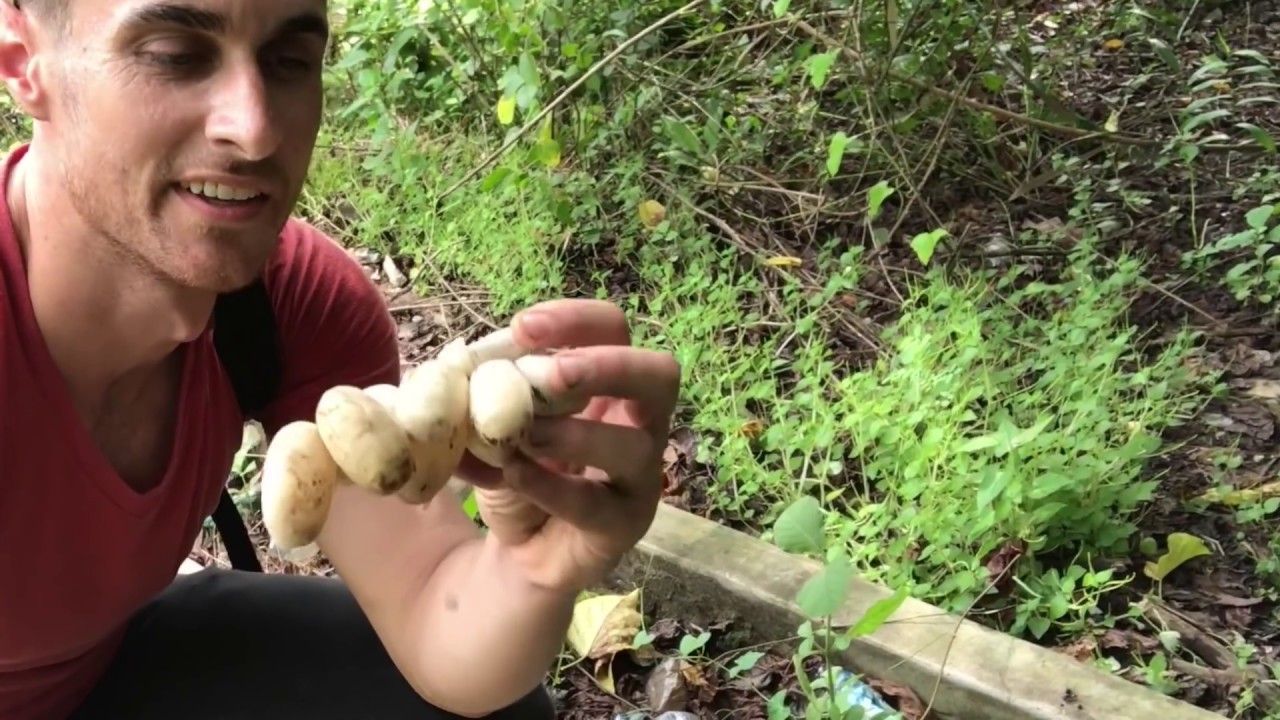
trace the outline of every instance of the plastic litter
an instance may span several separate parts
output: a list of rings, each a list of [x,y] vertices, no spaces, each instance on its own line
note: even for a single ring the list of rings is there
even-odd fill
[[[838,707],[859,708],[864,711],[864,720],[903,720],[903,716],[889,706],[878,692],[855,674],[839,666],[833,666],[834,676],[834,692]],[[828,676],[826,669],[820,666],[810,679],[811,686],[816,690],[827,688]]]

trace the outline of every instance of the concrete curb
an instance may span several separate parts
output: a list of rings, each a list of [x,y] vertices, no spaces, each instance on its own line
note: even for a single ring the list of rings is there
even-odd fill
[[[926,603],[909,599],[885,625],[873,635],[855,640],[840,660],[846,667],[910,687],[926,702],[933,696],[933,713],[961,720],[1221,720],[1221,716],[1109,674],[1055,652],[960,619]],[[801,585],[821,567],[815,561],[790,555],[770,544],[663,503],[648,534],[624,560],[610,584],[643,586],[646,603],[658,604],[665,613],[695,622],[710,623],[731,613],[754,642],[792,637],[803,618],[793,600]],[[891,594],[884,588],[857,579],[836,623],[848,626],[878,600]]]

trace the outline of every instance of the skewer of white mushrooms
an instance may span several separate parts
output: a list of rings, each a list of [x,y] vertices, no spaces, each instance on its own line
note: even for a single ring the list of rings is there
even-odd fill
[[[515,342],[511,328],[503,328],[468,344],[459,339],[445,345],[437,356],[406,372],[399,386],[383,384],[362,389],[347,385],[330,388],[319,399],[314,422],[297,420],[282,427],[269,442],[262,470],[260,499],[263,519],[274,552],[298,562],[313,554],[338,484],[348,483],[381,496],[394,495],[409,504],[427,504],[450,482],[466,450],[487,464],[501,468],[525,437],[534,417],[570,415],[583,410],[589,398],[554,394],[549,383],[555,360],[550,356],[530,352]],[[477,496],[509,490],[487,491],[477,488]]]

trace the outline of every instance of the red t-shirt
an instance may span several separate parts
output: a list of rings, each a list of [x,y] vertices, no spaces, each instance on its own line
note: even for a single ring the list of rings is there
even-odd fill
[[[131,490],[113,473],[77,417],[32,313],[22,258],[3,193],[9,171],[27,148],[14,151],[0,169],[0,386],[0,632],[0,717],[4,720],[53,720],[64,717],[82,700],[110,660],[129,615],[171,582],[197,537],[204,519],[213,512],[242,437],[242,422],[233,392],[214,351],[211,329],[184,347],[185,365],[173,453],[163,483],[143,495]],[[380,292],[345,251],[314,228],[294,219],[282,230],[280,246],[265,276],[281,333],[283,384],[276,401],[262,417],[267,433],[294,419],[311,419],[320,393],[337,384],[366,385],[399,382],[400,366],[396,328]]]

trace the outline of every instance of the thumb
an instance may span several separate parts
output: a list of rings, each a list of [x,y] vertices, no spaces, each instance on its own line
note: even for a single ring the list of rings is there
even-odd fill
[[[547,513],[524,497],[507,483],[501,483],[493,487],[478,487],[474,489],[479,513],[489,531],[506,545],[517,545],[525,542],[538,532],[548,517]]]
[[[520,454],[510,461],[506,469],[506,478],[510,486],[526,500],[548,514],[577,527],[597,526],[611,522],[611,490],[604,484],[581,476],[565,474]]]

